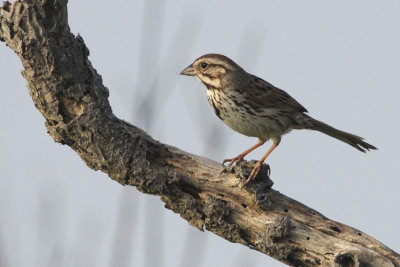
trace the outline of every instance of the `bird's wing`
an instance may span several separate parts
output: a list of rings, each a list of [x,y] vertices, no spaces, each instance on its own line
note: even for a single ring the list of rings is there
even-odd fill
[[[252,75],[251,80],[252,87],[246,88],[246,95],[247,101],[251,102],[255,105],[261,108],[274,108],[285,111],[290,111],[309,112],[304,107],[286,92],[278,88],[256,76]]]

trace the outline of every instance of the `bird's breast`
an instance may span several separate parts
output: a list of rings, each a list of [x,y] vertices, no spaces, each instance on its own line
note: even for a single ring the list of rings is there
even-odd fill
[[[216,115],[227,125],[234,130],[247,136],[257,137],[265,141],[272,138],[282,135],[290,131],[285,121],[279,120],[283,116],[279,116],[279,111],[274,109],[264,109],[260,110],[253,107],[246,100],[243,94],[238,94],[234,92],[225,92],[221,90],[211,89],[207,89],[207,98]]]

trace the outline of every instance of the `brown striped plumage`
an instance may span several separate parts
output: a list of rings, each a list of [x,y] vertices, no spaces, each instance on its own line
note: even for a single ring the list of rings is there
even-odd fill
[[[267,153],[257,163],[245,184],[252,180],[257,174],[266,158],[280,144],[281,136],[295,129],[303,129],[316,130],[338,139],[350,145],[363,152],[377,148],[365,142],[361,137],[338,130],[324,123],[314,119],[306,114],[307,110],[287,93],[256,76],[248,73],[228,57],[217,54],[206,54],[196,60],[180,73],[183,75],[194,76],[206,86],[208,100],[216,115],[234,130],[248,136],[256,137],[260,140],[256,145],[234,158],[225,160],[224,163],[229,161],[229,165],[242,161],[247,154],[271,139],[273,144]]]

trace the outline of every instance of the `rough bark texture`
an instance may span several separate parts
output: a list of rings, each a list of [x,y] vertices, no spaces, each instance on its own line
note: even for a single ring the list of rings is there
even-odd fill
[[[242,181],[248,176],[250,169],[245,166],[237,166],[224,172],[218,163],[157,142],[140,129],[114,116],[108,101],[108,90],[102,83],[101,77],[92,66],[88,58],[89,52],[81,36],[74,36],[69,29],[67,17],[67,0],[23,0],[11,3],[5,2],[0,10],[0,40],[5,42],[20,58],[25,68],[22,72],[35,105],[45,118],[48,133],[57,141],[74,149],[91,169],[103,171],[122,185],[133,185],[145,193],[159,195],[167,208],[179,214],[192,225],[202,230],[206,229],[232,242],[237,242],[266,254],[291,266],[400,266],[400,256],[389,248],[362,232],[340,223],[328,219],[318,212],[271,189],[272,182],[264,170],[255,182],[241,189]]]

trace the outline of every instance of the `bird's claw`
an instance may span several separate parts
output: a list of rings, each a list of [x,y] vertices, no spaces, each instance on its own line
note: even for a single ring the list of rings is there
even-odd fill
[[[225,163],[228,162],[229,162],[228,166],[232,166],[236,161],[236,165],[243,161],[244,157],[240,155],[236,157],[231,159],[224,159],[222,163],[222,166],[225,166]]]
[[[257,175],[263,166],[264,168],[265,166],[267,173],[268,177],[270,174],[270,167],[269,165],[262,162],[258,162],[251,167],[253,167],[252,171],[247,179],[243,184],[243,186],[247,185],[250,181],[254,180]]]

